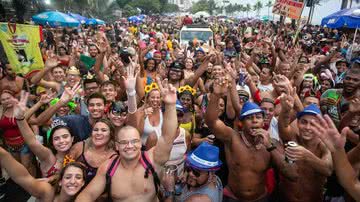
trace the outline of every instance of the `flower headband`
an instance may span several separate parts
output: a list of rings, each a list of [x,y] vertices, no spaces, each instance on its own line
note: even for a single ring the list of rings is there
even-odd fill
[[[183,86],[178,89],[178,93],[183,93],[184,91],[188,91],[189,92],[194,96],[196,94],[196,90],[191,87],[192,86],[186,85],[184,86]]]
[[[145,86],[145,93],[147,94],[153,90],[159,90],[159,88],[157,84],[158,83],[153,82],[150,84]]]

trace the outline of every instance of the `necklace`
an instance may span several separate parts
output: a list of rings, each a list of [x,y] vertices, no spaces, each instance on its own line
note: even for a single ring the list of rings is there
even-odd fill
[[[261,148],[261,144],[253,145],[255,144],[250,143],[246,137],[245,136],[243,132],[240,132],[240,135],[245,145],[249,148],[255,147],[255,149],[259,150]]]

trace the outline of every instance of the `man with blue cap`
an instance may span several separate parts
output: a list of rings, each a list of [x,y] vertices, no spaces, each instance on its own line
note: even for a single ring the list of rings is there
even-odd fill
[[[263,202],[269,201],[266,188],[265,179],[266,173],[271,164],[275,165],[284,177],[297,178],[295,167],[288,164],[284,161],[284,157],[282,149],[279,145],[270,140],[268,132],[263,129],[264,121],[264,112],[258,105],[252,102],[246,102],[243,106],[239,118],[242,125],[242,131],[237,131],[227,126],[218,118],[217,105],[222,95],[226,95],[228,87],[221,80],[223,79],[218,79],[213,86],[213,93],[211,93],[208,106],[205,117],[206,123],[213,132],[217,139],[224,143],[227,164],[229,168],[228,184],[224,189],[224,202],[250,201]]]
[[[175,200],[180,202],[191,201],[201,201],[222,202],[223,188],[221,181],[219,177],[215,175],[215,172],[219,170],[222,164],[221,160],[219,158],[219,148],[210,144],[206,142],[203,142],[194,150],[188,154],[186,156],[185,168],[187,173],[186,181],[186,185],[182,188],[180,196]],[[174,190],[174,187],[169,183],[164,183],[165,190]],[[168,197],[164,202],[172,202],[174,198]],[[165,192],[165,196],[172,195]]]
[[[332,171],[332,160],[330,152],[326,146],[315,134],[312,128],[314,122],[319,122],[317,116],[321,116],[321,112],[317,105],[311,104],[305,107],[302,111],[297,113],[297,130],[290,125],[290,117],[289,115],[293,105],[293,99],[288,99],[288,95],[283,94],[280,98],[281,106],[281,112],[279,118],[279,131],[280,137],[284,143],[290,141],[294,141],[286,147],[285,152],[287,158],[296,165],[299,177],[298,180],[294,180],[280,179],[280,195],[281,201],[323,201],[323,193],[324,187],[327,177],[331,175]]]

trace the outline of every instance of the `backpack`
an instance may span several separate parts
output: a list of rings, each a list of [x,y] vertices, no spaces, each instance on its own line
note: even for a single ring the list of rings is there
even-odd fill
[[[141,151],[141,160],[144,162],[145,166],[145,171],[144,178],[148,178],[150,173],[151,175],[152,173],[155,188],[156,194],[161,201],[161,199],[159,194],[160,180],[160,179],[155,171],[155,170],[152,165],[147,158],[145,154],[145,151]],[[111,194],[111,180],[120,162],[120,156],[118,155],[111,163],[111,164],[106,173],[106,178],[105,193],[108,193],[107,201],[111,202],[112,201]]]

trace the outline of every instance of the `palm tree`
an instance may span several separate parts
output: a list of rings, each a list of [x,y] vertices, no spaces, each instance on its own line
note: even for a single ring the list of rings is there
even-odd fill
[[[265,6],[268,8],[268,17],[270,14],[270,6],[271,8],[273,4],[271,0],[269,0],[266,4]]]
[[[245,8],[244,6],[244,10],[247,14],[247,17],[249,17],[248,13],[249,13],[250,10],[251,12],[251,6],[248,2],[248,5],[247,3]]]
[[[253,7],[253,10],[257,12],[257,16],[261,15],[260,14],[260,10],[263,8],[263,4],[258,0]]]

